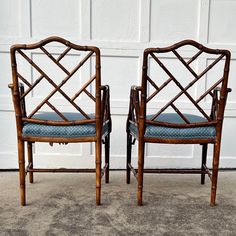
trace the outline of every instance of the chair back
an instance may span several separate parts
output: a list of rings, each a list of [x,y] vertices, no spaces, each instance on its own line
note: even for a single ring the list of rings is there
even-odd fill
[[[14,106],[16,111],[17,125],[22,126],[23,122],[30,122],[39,124],[60,125],[72,125],[88,123],[96,123],[96,128],[100,129],[101,107],[100,55],[99,48],[91,46],[80,46],[72,43],[62,38],[53,36],[34,44],[23,44],[13,45],[10,50],[11,54],[11,60],[13,79],[13,86],[12,84]],[[40,113],[46,111],[52,112],[52,119],[45,120],[40,118]],[[71,115],[73,113],[78,115]]]
[[[171,46],[163,48],[149,48],[144,51],[143,60],[141,98],[141,102],[140,117],[144,117],[147,123],[176,127],[183,127],[204,126],[215,125],[223,119],[224,112],[227,95],[227,88],[230,59],[230,52],[226,50],[210,49],[192,40],[185,40]],[[181,122],[177,123],[158,121],[158,117],[165,113],[178,113]],[[188,119],[183,113],[190,111],[194,114],[203,117],[204,122],[194,122]],[[149,113],[153,115],[148,116]],[[219,96],[217,95],[219,91]]]

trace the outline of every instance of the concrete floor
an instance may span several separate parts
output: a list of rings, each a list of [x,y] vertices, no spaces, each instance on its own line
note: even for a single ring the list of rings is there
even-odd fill
[[[110,173],[110,184],[102,184],[102,205],[97,207],[95,203],[95,174],[39,174],[35,173],[35,184],[27,184],[27,206],[23,207],[19,205],[18,172],[0,172],[0,235],[236,235],[236,172],[220,172],[217,196],[217,206],[213,208],[209,206],[210,190],[210,182],[207,178],[206,185],[200,185],[200,175],[161,175],[145,174],[144,183],[143,207],[136,206],[136,194],[137,184],[133,177],[130,185],[125,184],[125,172],[114,172]]]

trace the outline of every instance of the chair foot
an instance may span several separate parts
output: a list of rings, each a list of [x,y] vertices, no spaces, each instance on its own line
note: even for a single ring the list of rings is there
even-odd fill
[[[126,183],[129,184],[130,184],[130,177],[131,171],[129,166],[127,163],[126,172]]]
[[[128,177],[128,172],[127,174],[126,183],[129,184],[130,184],[130,173]]]
[[[205,175],[202,175],[201,178],[201,185],[204,185],[205,183]]]
[[[216,206],[216,194],[212,196],[212,195],[211,193],[210,206],[212,207]]]
[[[142,199],[140,202],[138,199],[138,206],[142,206]]]
[[[21,200],[21,204],[19,205],[23,206],[26,206],[26,201],[25,200]]]
[[[210,205],[213,207],[216,205],[216,189],[213,187],[212,186],[211,193]]]
[[[139,186],[138,189],[138,197],[137,195],[138,201],[138,206],[142,206],[142,187]]]
[[[29,181],[32,185],[33,181],[34,183],[33,178],[33,173],[31,171],[29,174]]]
[[[97,206],[101,205],[101,187],[97,187],[96,190],[96,204]]]
[[[108,172],[105,173],[105,183],[108,184],[109,184],[109,169]]]
[[[20,186],[20,202],[21,206],[25,206],[26,204],[26,197],[25,190],[25,186]]]
[[[215,207],[217,205],[214,203],[210,203],[211,208],[212,207]]]

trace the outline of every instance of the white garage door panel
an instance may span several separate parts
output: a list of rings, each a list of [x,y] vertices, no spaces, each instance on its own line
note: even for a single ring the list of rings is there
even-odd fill
[[[18,168],[17,155],[15,121],[10,92],[7,86],[11,81],[11,71],[9,49],[12,43],[31,43],[52,35],[58,35],[64,37],[73,42],[83,45],[95,45],[101,48],[102,78],[102,84],[109,84],[111,92],[111,107],[113,126],[111,137],[111,168],[126,168],[126,119],[128,111],[130,85],[140,85],[141,78],[143,50],[148,47],[162,47],[187,38],[196,40],[210,47],[231,49],[232,57],[229,85],[234,91],[229,95],[223,133],[220,167],[236,167],[236,152],[234,135],[236,127],[236,29],[233,25],[236,20],[236,1],[230,0],[157,0],[79,0],[54,0],[50,1],[42,0],[0,0],[0,7],[0,125],[0,168]],[[94,143],[60,145],[56,144],[52,147],[45,143],[35,144],[34,150],[35,156],[35,167],[94,167]],[[148,144],[146,150],[145,166],[149,168],[160,167],[200,167],[201,145],[170,145],[164,144],[160,145]],[[217,68],[213,73],[206,78],[206,82],[198,84],[196,88],[191,89],[197,98],[205,89],[217,72]],[[82,84],[91,74],[92,62],[78,74],[79,80]],[[192,65],[199,73],[206,64],[211,62],[212,57],[207,57],[202,60],[197,61]],[[192,107],[188,105],[184,98],[176,105],[185,111],[192,112]],[[184,51],[180,51],[185,59],[190,58],[194,53],[191,49]],[[37,73],[25,69],[24,74],[31,76],[32,80],[37,79]],[[40,97],[43,93],[39,91],[33,95],[33,103],[40,101]],[[176,61],[171,55],[163,59],[167,65]],[[159,70],[154,67],[154,63],[150,61],[150,76]],[[137,164],[137,142],[133,149],[134,163]],[[55,56],[60,52],[60,48],[51,47]],[[212,145],[210,145],[208,163],[211,164]],[[163,94],[163,105],[171,94]],[[154,107],[161,105],[154,102],[150,105],[151,113]],[[42,57],[40,53],[32,54],[33,59]],[[205,98],[203,106],[209,106],[210,100]],[[73,90],[73,85],[68,84],[65,90]],[[62,103],[61,109],[68,109],[67,105]],[[70,68],[70,60],[65,64]],[[49,63],[43,63],[49,68]],[[54,72],[60,76],[60,72]]]
[[[1,0],[0,6],[1,4],[0,11],[0,33],[1,37],[18,37],[20,34],[20,26],[18,22],[19,22],[20,14],[20,6],[19,1],[11,0]]]
[[[106,0],[91,0],[91,40],[120,41],[138,41],[139,37],[139,13],[140,9],[139,5],[139,1],[135,0],[128,0],[130,1],[122,0],[112,0],[114,1]]]
[[[221,44],[230,43],[235,44],[236,38],[235,18],[236,6],[236,1],[232,0],[211,0],[210,2],[209,17],[209,39],[208,39],[210,43],[223,43]]]
[[[150,39],[151,41],[170,42],[176,41],[180,40],[184,38],[188,38],[197,39],[199,21],[198,20],[199,11],[198,10],[200,1],[196,0],[191,1],[185,0],[181,0],[177,1],[173,0],[161,0],[157,1],[153,0],[151,2],[151,9]]]

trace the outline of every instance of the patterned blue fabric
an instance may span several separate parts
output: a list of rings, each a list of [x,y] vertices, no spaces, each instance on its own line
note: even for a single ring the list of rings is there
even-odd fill
[[[214,126],[195,127],[187,128],[177,128],[151,125],[147,124],[144,136],[146,137],[150,137],[168,139],[183,139],[181,138],[188,139],[193,139],[210,138],[214,138],[216,134],[216,130]],[[160,115],[155,119],[156,121],[172,123],[179,123],[177,124],[185,123],[179,115],[174,113],[166,113]],[[184,114],[189,120],[192,123],[200,122],[204,122],[208,121],[205,118],[194,115],[188,114]],[[132,124],[130,124],[130,130],[137,138],[138,134],[138,130],[136,126]],[[151,119],[151,115],[146,117],[148,118],[146,119]]]
[[[27,136],[48,137],[63,137],[68,138],[87,137],[91,137],[95,136],[96,132],[96,130],[95,123],[77,125],[65,126],[57,126],[41,124],[28,123],[24,123],[22,133],[24,137]],[[48,112],[43,112],[39,114],[36,114],[33,118],[41,119],[58,121],[62,121],[62,118],[57,115],[56,113]],[[80,114],[74,113],[73,113],[64,113],[62,114],[70,120],[81,120],[85,118]],[[106,124],[103,128],[102,133],[104,134],[109,131],[108,130],[108,124]],[[94,118],[94,114],[90,114],[90,118]]]

